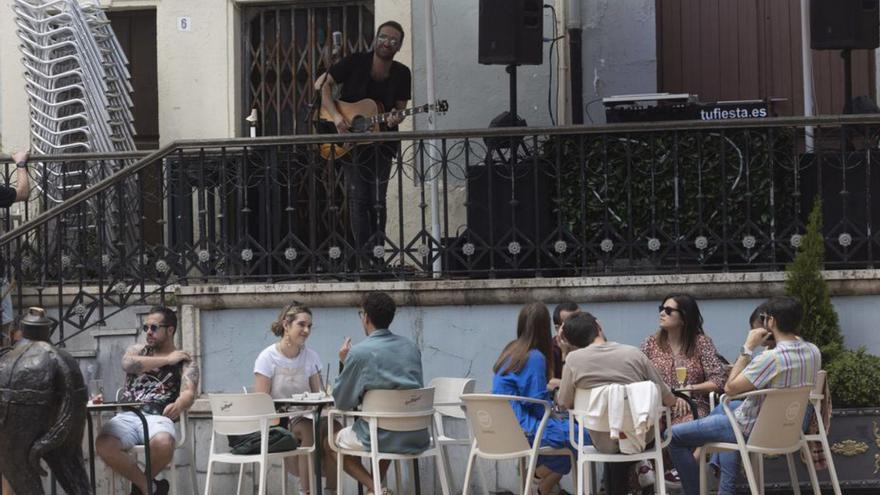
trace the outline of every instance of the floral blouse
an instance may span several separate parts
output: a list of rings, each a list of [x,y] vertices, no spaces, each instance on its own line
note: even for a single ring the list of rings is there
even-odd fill
[[[717,355],[717,350],[710,338],[704,335],[700,335],[697,340],[696,347],[693,357],[687,358],[687,374],[685,385],[695,385],[709,381],[713,382],[719,391],[723,389],[726,379],[725,370]],[[651,335],[641,344],[641,349],[658,370],[665,383],[672,388],[679,388],[675,370],[675,359],[672,353],[661,348],[656,335]],[[692,395],[698,407],[699,418],[706,417],[710,411],[708,394],[702,393],[697,393]],[[689,421],[693,419],[692,414],[679,417],[673,417],[673,424]]]

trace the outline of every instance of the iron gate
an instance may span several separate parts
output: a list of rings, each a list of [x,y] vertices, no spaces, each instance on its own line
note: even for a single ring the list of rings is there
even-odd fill
[[[340,56],[369,49],[374,35],[374,2],[370,0],[350,0],[342,2],[298,3],[294,5],[246,7],[242,13],[243,71],[243,108],[247,114],[252,108],[257,110],[257,135],[277,135],[306,134],[311,132],[306,119],[315,95],[313,83],[333,62],[332,32],[342,32],[342,50]],[[242,127],[246,134],[249,124],[242,119]]]

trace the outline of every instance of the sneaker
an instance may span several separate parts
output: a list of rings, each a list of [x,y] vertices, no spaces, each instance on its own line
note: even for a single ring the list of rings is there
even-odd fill
[[[681,483],[679,475],[676,468],[671,469],[666,471],[664,475],[665,483],[668,489],[681,489]]]
[[[643,460],[637,464],[636,469],[638,477],[638,483],[642,489],[655,484],[655,472],[651,462],[647,460]]]
[[[387,488],[383,488],[381,494],[382,495],[393,495],[393,491]],[[368,490],[367,495],[373,495],[375,494],[371,491],[369,491]]]

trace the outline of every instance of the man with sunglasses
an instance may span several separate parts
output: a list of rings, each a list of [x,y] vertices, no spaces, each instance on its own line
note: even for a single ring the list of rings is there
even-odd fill
[[[386,21],[380,25],[377,31],[372,51],[353,53],[334,65],[316,81],[316,89],[321,90],[322,107],[332,118],[339,134],[348,133],[351,125],[334,104],[333,93],[337,86],[341,86],[339,101],[354,103],[367,98],[378,102],[381,111],[404,110],[411,97],[411,71],[403,64],[393,60],[402,47],[404,32],[402,26],[394,21]],[[399,141],[391,141],[368,145],[357,146],[337,161],[341,162],[346,185],[348,208],[355,249],[362,251],[361,259],[373,262],[370,246],[384,244],[386,217],[385,205],[392,160],[399,153]],[[405,116],[394,113],[381,128],[385,131],[395,132]]]
[[[199,371],[189,354],[176,349],[174,342],[177,324],[177,317],[174,311],[165,307],[152,307],[142,326],[146,342],[129,347],[122,359],[122,367],[126,374],[125,384],[120,400],[124,402],[143,402],[142,410],[147,420],[150,435],[151,477],[147,477],[127,451],[136,444],[143,444],[143,429],[139,418],[132,412],[120,413],[105,425],[95,442],[97,453],[109,467],[132,482],[131,494],[146,493],[147,482],[153,483],[152,494],[166,495],[170,488],[167,480],[152,479],[172,461],[176,438],[175,421],[193,405],[197,394]]]
[[[821,366],[821,354],[816,346],[799,338],[800,328],[803,312],[800,302],[790,297],[775,297],[764,303],[757,317],[763,325],[750,331],[725,385],[724,392],[731,396],[762,389],[796,388],[813,385]],[[736,442],[733,427],[725,414],[712,414],[707,417],[673,426],[669,452],[681,478],[683,489],[687,495],[699,494],[699,467],[692,450],[709,442]],[[718,495],[732,495],[735,491],[736,476],[739,472],[739,454],[734,452],[718,456],[721,473]],[[749,397],[733,412],[743,436],[747,439],[754,425],[761,407],[761,400]],[[760,354],[754,353],[761,345],[766,349]]]

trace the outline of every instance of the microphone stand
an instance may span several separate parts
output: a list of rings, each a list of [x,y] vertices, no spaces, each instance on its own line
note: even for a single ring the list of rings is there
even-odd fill
[[[307,126],[310,122],[315,125],[321,119],[313,117],[322,104],[322,94],[324,86],[327,84],[328,80],[327,76],[329,75],[329,67],[325,72],[324,79],[315,94],[311,101],[307,106],[308,110],[303,120],[303,125]],[[334,53],[331,58],[332,62],[331,67],[339,61],[339,57],[336,47],[334,47]]]

